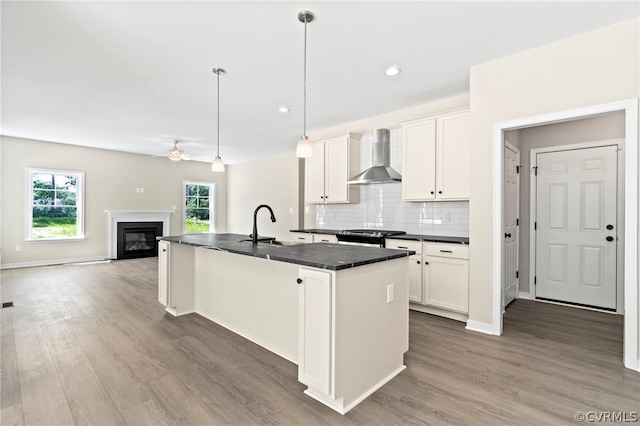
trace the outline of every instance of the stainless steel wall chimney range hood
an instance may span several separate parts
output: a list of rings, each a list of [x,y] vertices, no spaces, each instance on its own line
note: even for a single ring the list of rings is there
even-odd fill
[[[374,132],[372,144],[372,159],[373,165],[347,182],[349,184],[371,184],[384,183],[401,182],[401,175],[390,167],[390,131],[387,129],[378,129]]]

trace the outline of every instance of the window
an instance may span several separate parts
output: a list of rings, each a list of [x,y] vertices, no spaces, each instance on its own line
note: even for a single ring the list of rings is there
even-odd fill
[[[84,214],[83,189],[84,173],[80,172],[40,169],[28,169],[28,181],[29,186],[27,240],[37,241],[42,240],[59,240],[84,238],[83,218]]]
[[[183,233],[211,232],[215,232],[214,222],[215,184],[211,183],[193,182],[184,182],[184,201],[183,205],[184,209],[184,216]]]

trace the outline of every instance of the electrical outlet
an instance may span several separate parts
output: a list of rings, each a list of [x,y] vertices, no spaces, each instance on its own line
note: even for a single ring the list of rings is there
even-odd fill
[[[289,213],[292,214],[294,213],[294,209],[292,208],[293,207],[289,208]]]
[[[387,286],[387,303],[390,303],[394,301],[394,286],[395,285],[391,284]]]
[[[139,190],[142,188],[137,187],[136,190],[137,194],[138,193],[142,192]]]
[[[145,192],[145,188],[141,187],[143,188],[139,188],[142,190],[139,192],[144,193]]]
[[[176,209],[176,206],[174,206],[176,205],[172,206],[172,209],[175,213]]]
[[[21,250],[21,245],[17,245],[16,244],[15,249],[16,252],[20,252]]]

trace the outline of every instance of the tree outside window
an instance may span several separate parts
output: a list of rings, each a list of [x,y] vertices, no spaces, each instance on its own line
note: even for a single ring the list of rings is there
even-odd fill
[[[214,184],[194,182],[185,182],[184,189],[185,199],[184,208],[184,233],[214,232],[213,222],[214,214]]]
[[[84,173],[63,171],[35,169],[29,169],[29,207],[30,213],[27,239],[34,240],[69,239],[83,237],[83,218],[82,188]]]

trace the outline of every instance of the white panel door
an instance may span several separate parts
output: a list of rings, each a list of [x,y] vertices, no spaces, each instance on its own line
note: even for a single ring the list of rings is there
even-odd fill
[[[537,154],[537,168],[536,297],[612,309],[616,308],[617,159],[617,146]]]
[[[519,237],[518,228],[519,206],[519,181],[518,177],[519,151],[515,148],[505,146],[504,173],[504,236],[503,285],[503,308],[513,301],[516,297],[518,285],[519,253]]]

